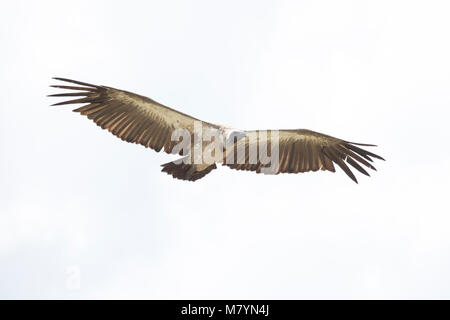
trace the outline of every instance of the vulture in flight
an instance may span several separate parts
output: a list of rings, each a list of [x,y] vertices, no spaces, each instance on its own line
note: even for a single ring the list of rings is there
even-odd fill
[[[85,104],[73,110],[90,119],[103,129],[107,129],[112,134],[125,141],[142,145],[158,152],[162,150],[170,154],[181,154],[182,158],[162,165],[162,171],[178,179],[196,181],[215,169],[217,163],[238,170],[248,170],[260,173],[294,173],[323,170],[334,172],[336,163],[354,182],[358,182],[350,166],[365,175],[370,176],[364,167],[376,170],[372,163],[372,158],[385,159],[360,147],[376,145],[354,143],[306,129],[278,130],[260,130],[246,131],[202,121],[143,96],[133,93],[105,86],[95,85],[63,78],[53,78],[57,80],[69,83],[71,85],[54,85],[50,87],[71,90],[49,96],[56,97],[76,97],[71,100],[52,104],[55,106],[71,104]],[[275,166],[260,156],[262,149],[274,159]],[[204,156],[198,157],[196,153],[206,152],[209,145],[210,160],[206,161]],[[211,148],[212,141],[217,138],[222,142],[217,145],[221,150]],[[180,138],[185,137],[178,132],[189,134],[188,141],[184,141],[181,148]],[[199,132],[209,132],[209,140],[199,136]]]

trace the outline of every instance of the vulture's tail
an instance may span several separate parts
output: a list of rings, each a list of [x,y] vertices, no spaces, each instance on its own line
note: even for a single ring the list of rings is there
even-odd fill
[[[178,161],[174,161],[160,165],[163,167],[162,172],[166,172],[166,173],[171,175],[175,178],[178,179],[191,181],[195,181],[202,178],[213,170],[217,168],[215,163],[211,165],[195,164],[186,164],[182,162],[178,163]]]

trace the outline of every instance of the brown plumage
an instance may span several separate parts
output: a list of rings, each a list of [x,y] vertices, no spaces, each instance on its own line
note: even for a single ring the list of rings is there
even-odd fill
[[[242,132],[244,136],[236,140],[227,150],[224,146],[224,157],[220,162],[233,169],[261,172],[269,166],[258,159],[255,163],[249,156],[250,150],[259,147],[261,142],[267,143],[270,154],[272,130],[265,135],[260,131],[236,131],[231,128],[201,121],[195,118],[163,105],[149,98],[125,91],[62,78],[53,78],[61,81],[73,83],[78,86],[54,85],[50,87],[76,91],[49,95],[53,97],[75,97],[75,99],[54,104],[55,106],[81,103],[85,105],[72,110],[86,116],[103,129],[107,130],[124,141],[139,144],[153,149],[158,152],[162,150],[167,153],[182,152],[174,149],[178,142],[171,139],[173,132],[178,129],[185,129],[190,135],[193,143],[197,134],[194,123],[199,123],[203,130],[216,130],[225,138],[232,132]],[[294,173],[323,170],[335,172],[335,163],[354,181],[358,181],[348,165],[365,175],[370,176],[363,166],[376,170],[371,163],[373,158],[384,160],[383,158],[357,146],[373,146],[375,145],[353,143],[316,132],[303,129],[295,130],[276,130],[279,137],[279,165],[270,173]],[[206,162],[194,164],[179,162],[170,162],[163,165],[162,171],[167,173],[178,179],[194,181],[203,177],[216,168],[216,164]],[[235,153],[234,162],[228,163],[224,158],[231,152]],[[246,151],[239,160],[237,150],[242,146]],[[204,150],[208,142],[203,141],[200,146]],[[189,151],[188,157],[193,155],[193,146]],[[258,139],[249,139],[253,135]]]
[[[346,163],[365,175],[369,176],[368,172],[359,164],[361,164],[373,170],[376,170],[374,166],[368,162],[374,161],[370,157],[384,160],[382,157],[358,147],[357,145],[364,146],[373,146],[375,145],[353,143],[309,130],[303,129],[295,130],[277,130],[279,137],[279,165],[273,174],[284,173],[294,173],[323,170],[335,172],[334,164],[338,165],[353,181],[357,182],[356,178]],[[236,160],[237,158],[237,151],[240,143],[245,147],[245,159],[239,159],[235,163],[229,164],[223,163],[231,168],[238,170],[248,170],[260,173],[261,169],[268,166],[263,164],[259,161],[255,164],[251,164],[249,157],[249,150],[252,144],[259,144],[262,138],[267,145],[268,153],[270,153],[271,145],[270,141],[271,135],[271,130],[267,134],[260,137],[259,131],[247,131],[248,135],[254,133],[258,138],[252,141],[248,136],[238,141],[234,150]]]

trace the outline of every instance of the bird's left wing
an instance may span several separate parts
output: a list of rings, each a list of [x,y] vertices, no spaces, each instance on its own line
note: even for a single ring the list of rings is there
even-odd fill
[[[52,85],[51,87],[76,91],[49,95],[55,97],[81,97],[75,99],[54,104],[56,106],[70,104],[82,103],[87,105],[72,110],[86,116],[103,129],[107,130],[124,141],[140,144],[153,149],[159,152],[163,147],[165,152],[171,153],[178,141],[171,141],[172,133],[177,129],[185,129],[193,136],[195,122],[200,120],[163,105],[149,98],[125,91],[105,86],[100,86],[63,78],[53,78],[57,80],[73,83],[78,86]],[[215,125],[201,121],[202,125],[214,127]]]
[[[372,158],[384,160],[383,158],[371,152],[359,147],[360,146],[375,146],[368,144],[361,144],[350,142],[306,129],[298,129],[294,130],[265,130],[247,131],[246,137],[241,139],[236,142],[233,148],[227,150],[227,157],[230,152],[234,152],[233,161],[228,163],[224,158],[223,164],[233,169],[255,171],[258,173],[264,172],[262,168],[268,168],[272,163],[264,164],[258,159],[251,157],[251,149],[259,151],[262,147],[267,149],[266,153],[271,157],[272,144],[277,142],[278,158],[278,162],[276,168],[268,172],[276,174],[281,173],[294,173],[323,170],[335,172],[334,164],[338,165],[353,181],[357,182],[356,177],[350,169],[347,164],[365,175],[369,175],[362,165],[373,170],[377,169],[369,162],[373,162]],[[243,147],[242,148],[241,157],[238,153],[239,147]]]

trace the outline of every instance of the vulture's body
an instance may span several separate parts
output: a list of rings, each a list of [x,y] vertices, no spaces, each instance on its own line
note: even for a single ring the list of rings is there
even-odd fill
[[[375,170],[371,163],[373,158],[383,159],[379,156],[357,146],[369,146],[373,145],[354,143],[305,129],[289,130],[265,130],[245,131],[205,122],[163,105],[149,98],[125,91],[103,86],[99,86],[62,78],[54,78],[58,80],[74,83],[78,86],[55,85],[51,87],[76,91],[50,95],[60,97],[76,97],[75,99],[54,104],[61,105],[80,103],[86,104],[74,110],[94,121],[99,126],[125,141],[142,145],[153,149],[158,152],[163,149],[166,153],[175,153],[184,156],[180,160],[163,164],[163,171],[179,179],[193,181],[200,179],[213,170],[217,168],[216,164],[220,163],[233,169],[276,174],[281,173],[294,173],[323,170],[335,172],[335,163],[354,181],[358,182],[347,164],[364,174],[369,175],[361,165]],[[261,145],[267,146],[269,154],[271,146],[275,146],[275,136],[277,144],[276,153],[278,161],[275,166],[266,171],[270,165],[259,159],[252,157],[252,150],[261,151]],[[174,138],[178,132],[189,134],[188,148],[180,149],[180,140]],[[214,139],[212,137],[219,137],[222,155],[208,149]],[[197,156],[198,151],[202,154],[208,154],[216,158],[206,161],[206,157]],[[210,134],[210,139],[199,138],[199,132]],[[234,161],[227,161],[229,156]],[[238,152],[245,149],[244,153]]]

